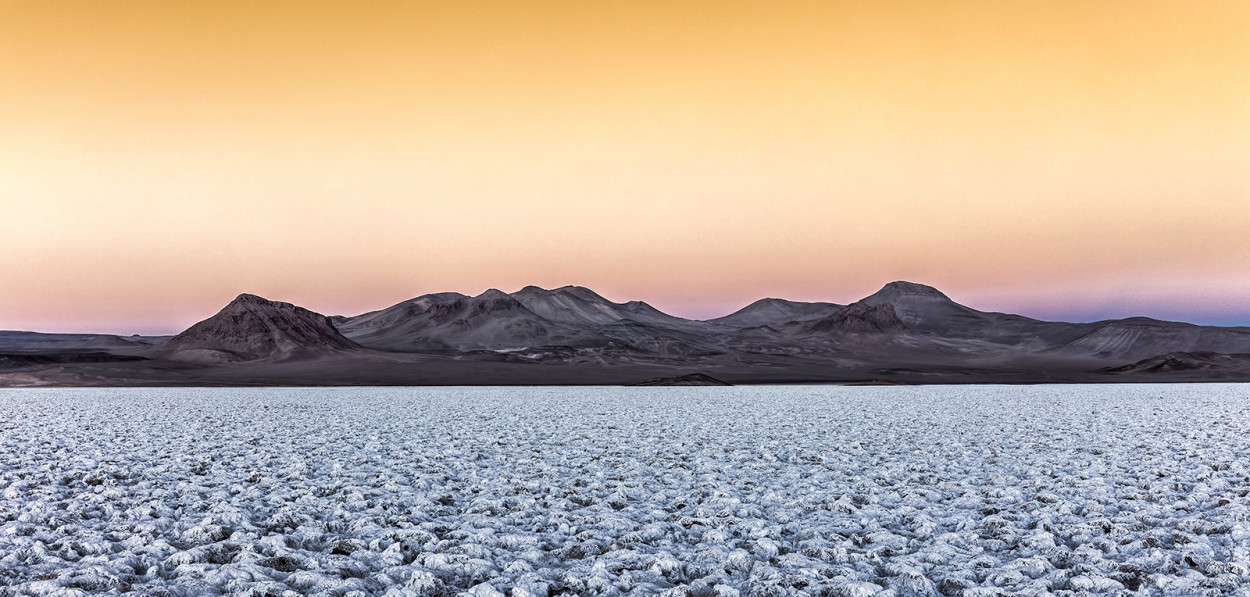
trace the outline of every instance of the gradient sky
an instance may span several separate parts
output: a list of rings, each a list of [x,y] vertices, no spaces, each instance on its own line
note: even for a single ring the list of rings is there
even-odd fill
[[[760,296],[850,302],[897,278],[929,283],[969,306],[1075,321],[1137,314],[1205,322],[1250,324],[1250,4],[1242,0],[1152,1],[486,2],[63,2],[0,0],[0,329],[169,333],[209,315],[239,292],[251,292],[333,314],[370,311],[425,292],[581,284],[617,300],[641,299],[690,318],[722,315]]]

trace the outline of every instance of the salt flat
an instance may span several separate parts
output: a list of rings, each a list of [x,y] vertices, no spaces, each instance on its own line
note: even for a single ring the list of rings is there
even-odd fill
[[[38,389],[0,391],[0,595],[140,591],[150,594],[453,594],[894,595],[1101,594],[1250,595],[1250,385],[619,388]]]

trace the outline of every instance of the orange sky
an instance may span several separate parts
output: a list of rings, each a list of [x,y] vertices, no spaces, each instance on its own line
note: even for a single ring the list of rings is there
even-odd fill
[[[1236,1],[840,2],[64,2],[0,1],[0,329],[176,332],[245,290],[329,313],[359,313],[432,291],[583,284],[617,300],[640,299],[685,316],[718,316],[763,295],[846,303],[898,278],[930,283],[972,307],[1072,319],[1134,314],[1250,324],[1250,2]]]

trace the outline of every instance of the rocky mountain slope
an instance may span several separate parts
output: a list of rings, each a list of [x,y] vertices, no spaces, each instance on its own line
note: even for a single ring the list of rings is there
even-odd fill
[[[163,344],[146,352],[148,357],[190,362],[221,363],[263,360],[282,360],[318,357],[345,351],[359,350],[360,346],[344,337],[325,316],[288,303],[272,301],[250,294],[242,294],[213,316],[192,326]]]

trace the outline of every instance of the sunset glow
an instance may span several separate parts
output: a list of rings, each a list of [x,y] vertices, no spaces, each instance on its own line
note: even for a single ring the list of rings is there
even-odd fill
[[[243,291],[333,314],[358,314],[428,292],[584,284],[615,300],[641,299],[682,317],[716,317],[763,296],[849,303],[898,278],[931,284],[969,306],[1060,320],[1136,315],[1250,326],[1250,2],[1000,2],[52,2],[0,1],[0,329],[165,334],[203,318]]]

